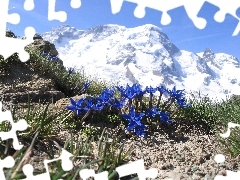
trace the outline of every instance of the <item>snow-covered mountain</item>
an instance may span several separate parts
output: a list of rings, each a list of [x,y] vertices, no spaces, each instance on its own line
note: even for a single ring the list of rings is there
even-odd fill
[[[59,53],[59,57],[63,60],[64,66],[69,67],[74,67],[76,70],[83,71],[86,75],[118,85],[122,85],[138,83],[144,88],[150,85],[154,87],[162,84],[171,89],[175,84],[177,89],[184,89],[188,93],[192,92],[196,94],[200,91],[211,98],[225,99],[226,95],[240,94],[240,66],[236,57],[222,53],[214,53],[208,48],[202,53],[195,53],[179,49],[170,41],[168,37],[159,27],[149,24],[133,28],[127,28],[123,26],[110,24],[106,25],[101,25],[85,30],[79,30],[68,25],[64,25],[53,29],[49,32],[42,34],[43,39],[54,43]]]

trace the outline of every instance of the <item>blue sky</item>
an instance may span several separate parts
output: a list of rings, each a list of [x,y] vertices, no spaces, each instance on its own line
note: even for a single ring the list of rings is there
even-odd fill
[[[207,48],[211,48],[213,52],[217,53],[220,52],[226,53],[235,56],[240,60],[240,33],[236,36],[231,36],[239,21],[230,15],[227,15],[225,20],[223,23],[219,23],[214,20],[214,15],[219,9],[218,7],[206,2],[203,6],[198,15],[200,17],[207,19],[207,25],[204,30],[197,29],[188,17],[184,8],[185,7],[181,7],[168,11],[172,19],[171,24],[164,26],[160,24],[161,12],[147,8],[145,17],[140,19],[136,18],[133,13],[136,6],[136,4],[124,1],[120,12],[116,14],[112,14],[110,0],[81,0],[82,4],[80,8],[76,9],[71,8],[70,4],[70,0],[56,0],[56,11],[65,11],[68,15],[67,21],[63,22],[63,23],[56,20],[48,21],[47,14],[48,16],[48,0],[34,0],[35,6],[34,11],[25,11],[23,7],[24,3],[24,0],[10,0],[9,9],[10,7],[9,13],[18,13],[22,19],[18,25],[7,24],[7,27],[13,31],[17,36],[24,36],[24,29],[28,26],[33,26],[38,33],[43,33],[51,30],[51,28],[66,24],[73,26],[79,29],[83,30],[102,24],[117,24],[129,27],[134,27],[146,24],[153,24],[161,28],[167,34],[169,38],[178,48],[196,53],[204,51]],[[240,7],[236,14],[240,17]],[[12,9],[11,7],[16,7]]]

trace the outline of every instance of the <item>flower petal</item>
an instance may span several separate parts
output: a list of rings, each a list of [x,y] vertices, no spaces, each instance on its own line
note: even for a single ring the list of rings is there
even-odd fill
[[[65,107],[69,110],[76,110],[75,106],[71,105]]]

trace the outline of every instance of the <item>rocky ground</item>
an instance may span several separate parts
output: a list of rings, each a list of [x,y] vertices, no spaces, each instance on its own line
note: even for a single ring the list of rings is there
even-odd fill
[[[102,129],[107,126],[106,134],[109,134],[110,139],[116,137],[120,137],[119,144],[125,144],[126,149],[132,145],[134,150],[126,161],[127,162],[132,162],[140,159],[144,159],[145,169],[154,168],[158,168],[158,177],[155,179],[164,180],[178,180],[182,179],[191,180],[189,179],[198,180],[213,180],[216,175],[226,176],[226,170],[230,170],[235,172],[240,171],[240,157],[234,158],[227,156],[225,162],[218,164],[214,159],[216,154],[223,154],[223,148],[219,143],[216,137],[212,133],[208,134],[199,131],[198,125],[195,125],[188,129],[185,124],[181,122],[181,125],[173,131],[168,130],[166,127],[156,129],[154,133],[143,139],[136,137],[130,137],[126,131],[125,131],[123,126],[113,126],[109,124],[101,123],[97,123],[87,126],[93,126],[98,129]],[[39,167],[39,162],[42,162],[45,156],[40,157],[36,154],[32,156],[30,163],[35,164],[35,167]],[[68,132],[62,131],[60,135],[63,139],[68,136]],[[126,180],[131,178],[129,177],[123,179]],[[97,141],[93,144],[97,145]]]
[[[226,170],[236,171],[240,171],[240,157],[234,158],[227,156],[225,162],[220,164],[216,163],[214,159],[215,155],[223,152],[223,148],[219,143],[215,135],[210,132],[207,132],[208,127],[201,122],[193,122],[189,121],[188,123],[179,120],[175,123],[173,128],[162,126],[162,128],[155,129],[151,135],[144,139],[136,138],[131,138],[126,133],[123,126],[113,126],[109,124],[101,123],[87,124],[90,126],[101,129],[107,126],[107,133],[109,133],[110,137],[120,137],[120,144],[124,143],[125,147],[134,146],[134,150],[131,155],[127,160],[127,162],[144,159],[146,168],[157,168],[159,172],[157,179],[172,179],[176,180],[180,179],[209,180],[213,179],[217,174],[222,175],[226,175]],[[69,99],[63,99],[67,97],[55,88],[52,80],[37,74],[24,67],[24,66],[20,68],[13,65],[9,71],[9,76],[0,79],[0,101],[3,101],[3,109],[9,109],[9,102],[16,103],[20,102],[25,104],[28,100],[28,96],[33,102],[37,103],[41,100],[52,102],[52,107],[58,110],[69,104]],[[41,168],[41,162],[48,157],[43,154],[39,154],[37,151],[32,154],[30,161],[34,166],[35,169]],[[65,131],[59,131],[59,137],[65,138],[69,133]],[[222,132],[223,134],[225,132],[224,128]]]
[[[162,128],[154,130],[154,134],[144,139],[134,138],[129,138],[122,127],[108,127],[107,132],[112,136],[122,137],[120,143],[124,143],[127,148],[133,143],[134,150],[127,162],[144,159],[146,168],[157,168],[159,172],[157,179],[191,179],[198,180],[202,179],[207,180],[213,179],[217,174],[222,175],[226,175],[226,170],[236,171],[240,171],[240,158],[231,158],[227,156],[225,162],[221,164],[217,164],[214,159],[215,155],[223,152],[223,148],[219,144],[215,136],[204,131],[207,127],[200,123],[190,122],[187,124],[183,122],[179,122],[174,129],[174,131],[166,128]],[[32,75],[31,74],[31,79],[27,79],[23,81],[16,83],[14,88],[10,82],[14,82],[10,79],[6,80],[5,83],[0,83],[3,100],[9,100],[10,97],[15,97],[15,100],[22,100],[27,103],[27,94],[32,93],[33,97],[46,97],[46,92],[49,92],[49,96],[44,99],[51,99],[55,93],[55,99],[52,106],[54,106],[58,109],[63,107],[69,104],[69,99],[64,99],[65,95],[55,89],[50,79],[46,79]],[[39,166],[39,164],[46,156],[41,157],[36,153],[31,160],[35,167]],[[102,128],[110,125],[106,125],[102,124],[92,124],[91,126]],[[12,75],[21,73],[14,68]],[[66,137],[65,131],[60,133],[65,135],[62,137]],[[45,92],[42,95],[41,92]]]

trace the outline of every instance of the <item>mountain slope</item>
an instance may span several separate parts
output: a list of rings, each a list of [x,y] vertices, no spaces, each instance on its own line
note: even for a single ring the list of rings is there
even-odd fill
[[[107,25],[101,25],[85,30],[77,30],[76,28],[64,25],[54,29],[42,35],[43,39],[54,43],[59,53],[59,57],[63,60],[64,66],[73,67],[77,70],[84,70],[85,73],[94,77],[122,85],[137,83],[141,84],[143,87],[148,86],[153,86],[164,85],[170,88],[176,85],[177,89],[184,89],[188,92],[192,92],[196,93],[200,90],[204,94],[209,94],[210,97],[225,98],[226,95],[236,94],[240,94],[240,75],[240,69],[238,61],[235,57],[227,54],[221,53],[214,54],[210,49],[206,49],[205,52],[197,54],[183,50],[179,50],[169,39],[168,37],[159,27],[149,24],[133,28],[127,28],[123,26],[109,24]]]

